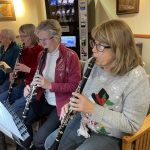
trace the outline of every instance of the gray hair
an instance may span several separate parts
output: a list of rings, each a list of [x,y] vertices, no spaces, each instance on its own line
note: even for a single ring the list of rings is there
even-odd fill
[[[36,30],[36,34],[38,34],[40,30],[41,31],[48,31],[50,34],[50,36],[56,37],[60,39],[60,38],[62,34],[62,30],[61,26],[57,20],[53,19],[47,19],[49,20],[45,20],[40,23],[37,27]]]
[[[5,28],[6,29],[2,29],[1,32],[2,36],[3,35],[8,39],[12,41],[15,41],[16,36],[13,30]]]

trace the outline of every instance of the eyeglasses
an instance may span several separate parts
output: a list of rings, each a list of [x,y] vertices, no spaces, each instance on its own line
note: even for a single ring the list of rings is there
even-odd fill
[[[44,41],[42,42],[44,42],[48,40],[50,40],[54,38],[54,36],[53,36],[49,38],[47,38],[39,39],[40,42]]]
[[[102,52],[103,52],[105,48],[111,48],[111,46],[107,45],[100,44],[96,44],[95,41],[91,40],[88,42],[90,43],[90,47],[93,48],[96,46],[97,51]]]

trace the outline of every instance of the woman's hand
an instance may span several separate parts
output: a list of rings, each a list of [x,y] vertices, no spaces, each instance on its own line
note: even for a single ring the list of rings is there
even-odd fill
[[[16,73],[13,72],[9,74],[9,81],[12,82],[14,78],[14,74]]]
[[[44,89],[49,89],[50,91],[51,87],[51,82],[43,77],[44,76],[38,75],[37,75],[34,80],[33,84],[38,86],[39,87],[43,88]]]
[[[74,97],[70,98],[70,103],[69,103],[71,107],[71,109],[75,111],[88,113],[92,113],[94,109],[94,103],[92,102],[85,96],[75,92],[72,93]]]
[[[15,67],[15,72],[19,72],[19,71],[23,72],[30,73],[31,68],[23,64],[19,63],[17,63]]]
[[[31,86],[27,85],[26,86],[24,89],[24,97],[27,97],[29,95],[30,87]]]
[[[69,103],[65,104],[61,109],[60,120],[64,119],[65,116],[68,111],[69,107]]]

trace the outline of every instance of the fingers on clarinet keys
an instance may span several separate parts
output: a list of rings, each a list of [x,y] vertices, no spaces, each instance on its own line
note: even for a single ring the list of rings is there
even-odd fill
[[[31,85],[36,86],[37,85],[36,80],[36,78],[34,78],[31,84]]]
[[[68,112],[69,106],[69,104],[65,104],[62,108],[61,110],[60,119],[61,120],[63,120]]]
[[[70,99],[70,104],[69,102],[70,106],[70,109],[78,108],[77,107],[78,102],[77,104],[78,100],[77,102],[78,99],[74,97],[73,97],[71,98]]]
[[[36,96],[37,94],[37,92],[35,92],[34,91],[33,96]]]
[[[15,78],[17,78],[18,74],[17,76],[17,71],[14,72],[12,77]]]
[[[42,81],[39,81],[39,76],[37,76],[33,79],[32,84],[34,86],[35,86],[39,87],[41,83],[40,82]]]
[[[62,122],[66,115],[66,114],[63,109],[62,112],[60,116],[59,120],[61,120],[61,122]]]

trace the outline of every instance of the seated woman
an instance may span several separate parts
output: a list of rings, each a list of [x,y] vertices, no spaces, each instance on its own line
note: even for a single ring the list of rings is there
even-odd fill
[[[15,73],[16,78],[14,82],[12,91],[9,97],[9,103],[12,104],[13,104],[14,110],[19,114],[17,115],[22,115],[22,112],[24,108],[26,102],[24,98],[23,93],[25,85],[30,84],[30,83],[32,80],[37,67],[38,61],[37,63],[37,58],[39,54],[43,49],[43,47],[39,45],[38,44],[38,38],[35,34],[35,26],[32,24],[24,24],[20,26],[19,31],[20,37],[23,44],[23,48],[21,53],[20,55],[20,59],[16,64],[13,72],[10,76],[10,80],[13,81],[14,75]],[[6,91],[0,94],[1,100],[2,101],[6,100],[8,95],[8,91]]]
[[[125,135],[129,133],[133,134],[140,128],[147,113],[150,102],[150,89],[148,80],[145,71],[142,66],[142,61],[137,51],[134,40],[132,31],[126,23],[120,20],[110,20],[96,27],[92,31],[92,36],[95,41],[91,41],[91,44],[93,55],[96,59],[96,61],[89,78],[86,84],[82,94],[74,92],[69,104],[66,104],[62,109],[61,114],[61,118],[65,118],[65,115],[68,111],[68,107],[73,111],[77,112],[73,119],[69,123],[59,143],[58,150],[70,150],[74,149],[79,150],[121,150],[121,138]],[[47,137],[45,144],[45,149],[48,150],[52,145],[54,141],[57,134],[57,130]]]
[[[16,43],[15,40],[15,32],[14,34],[13,30],[9,29],[2,29],[0,32],[0,39],[1,43],[0,52],[0,61],[3,61],[10,66],[13,71],[14,68],[14,64],[15,66],[16,59],[19,53],[19,48]],[[0,94],[7,90],[9,86],[9,73],[7,73],[3,72],[0,68]]]
[[[33,138],[33,144],[40,149],[44,149],[44,142],[48,135],[52,132],[58,127],[60,123],[59,118],[61,107],[68,102],[70,98],[72,93],[76,88],[79,83],[80,79],[80,63],[77,54],[72,50],[64,46],[60,41],[61,37],[62,31],[61,27],[57,20],[52,19],[46,20],[41,22],[37,27],[36,32],[40,42],[45,49],[47,49],[47,54],[43,65],[42,66],[42,70],[40,70],[40,74],[35,76],[32,84],[39,87],[36,92],[37,96],[33,96],[33,99],[36,98],[36,102],[35,100],[31,103],[29,111],[27,115],[26,121],[25,123],[29,130],[31,137],[32,135],[32,129],[31,125],[36,121],[45,116],[47,116],[47,120],[44,123],[34,135]],[[25,92],[26,97],[30,92],[30,87],[26,85]],[[25,146],[28,147],[28,143],[24,143]]]

